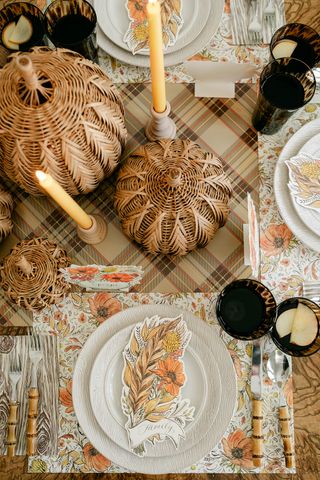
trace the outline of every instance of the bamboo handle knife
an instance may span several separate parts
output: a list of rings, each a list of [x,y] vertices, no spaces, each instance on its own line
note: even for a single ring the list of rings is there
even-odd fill
[[[252,415],[253,435],[252,434],[253,442],[253,463],[255,467],[259,467],[262,465],[263,451],[263,432],[262,430],[263,426],[263,422],[262,407],[263,403],[261,399],[253,399],[253,411]]]

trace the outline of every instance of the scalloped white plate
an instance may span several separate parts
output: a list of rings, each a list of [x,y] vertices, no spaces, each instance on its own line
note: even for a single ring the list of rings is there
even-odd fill
[[[203,341],[193,332],[191,339],[184,356],[185,372],[188,379],[182,391],[182,397],[190,399],[190,405],[195,407],[194,420],[186,425],[186,438],[180,441],[179,449],[175,449],[170,441],[162,442],[154,445],[146,444],[147,450],[147,456],[156,457],[164,457],[179,454],[195,445],[210,429],[214,430],[214,422],[220,406],[222,389],[219,370],[212,354]],[[130,452],[127,433],[125,426],[127,418],[122,411],[121,405],[123,358],[122,353],[129,340],[135,321],[132,325],[119,332],[108,341],[100,351],[95,361],[91,372],[90,383],[90,397],[93,410],[97,421],[109,438],[123,448]]]
[[[284,221],[298,239],[307,246],[317,252],[320,252],[320,238],[302,219],[298,214],[294,204],[295,203],[288,188],[289,176],[288,168],[285,162],[297,154],[307,143],[307,142],[320,133],[320,119],[316,119],[308,123],[299,129],[290,139],[284,147],[280,155],[275,169],[274,180],[274,186],[275,198],[279,209]]]
[[[102,31],[114,44],[127,51],[131,54],[131,50],[123,40],[129,25],[129,18],[125,4],[126,0],[95,0],[94,6],[97,14],[97,21]],[[175,44],[165,50],[165,54],[172,53],[182,48],[196,39],[206,25],[211,9],[211,0],[183,0],[182,7],[182,12],[183,24],[178,34]],[[136,55],[149,55],[149,47],[139,51]]]
[[[191,42],[183,46],[174,52],[164,54],[164,63],[166,67],[178,64],[202,50],[210,41],[216,32],[220,24],[224,8],[224,0],[210,0],[211,4],[210,12],[206,23],[204,27],[197,37]],[[131,65],[143,67],[149,67],[149,55],[134,55],[130,52],[122,48],[111,40],[102,30],[98,23],[97,28],[97,43],[106,53],[124,63]],[[102,0],[95,0],[96,3]]]
[[[95,448],[113,462],[131,471],[148,474],[162,474],[180,471],[201,459],[220,441],[230,422],[236,406],[237,396],[236,377],[232,360],[224,344],[217,334],[217,329],[207,324],[192,314],[167,305],[144,305],[127,309],[113,316],[96,329],[88,339],[81,351],[74,370],[72,394],[75,412],[80,425],[86,435]],[[89,380],[95,359],[108,340],[113,338],[115,334],[128,326],[140,321],[148,316],[157,315],[164,317],[174,317],[182,313],[190,330],[203,342],[213,357],[217,365],[221,379],[221,396],[223,400],[220,404],[213,428],[209,430],[196,444],[180,453],[164,457],[138,457],[115,443],[110,438],[103,430],[97,421],[93,411],[90,399],[90,385]]]

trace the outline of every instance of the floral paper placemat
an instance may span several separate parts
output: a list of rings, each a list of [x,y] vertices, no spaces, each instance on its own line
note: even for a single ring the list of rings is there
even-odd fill
[[[96,451],[79,426],[73,409],[72,396],[72,372],[80,350],[90,334],[113,314],[130,307],[146,304],[169,304],[181,309],[193,312],[202,321],[216,324],[214,312],[216,294],[193,293],[164,295],[155,293],[151,294],[125,293],[112,294],[104,292],[99,293],[73,294],[60,303],[34,316],[34,324],[43,330],[57,333],[59,338],[60,358],[60,414],[59,437],[59,455],[55,457],[35,457],[29,459],[29,472],[84,472],[124,472],[123,468],[113,463]],[[264,464],[260,470],[253,467],[252,456],[251,397],[250,382],[252,347],[251,342],[243,342],[233,339],[220,329],[220,334],[233,360],[237,376],[238,392],[238,403],[237,410],[226,432],[218,445],[196,464],[190,466],[185,472],[190,473],[243,473],[252,472],[285,473],[290,471],[285,468],[282,443],[278,423],[279,392],[264,375],[264,422],[263,426],[265,438],[264,445]],[[289,407],[292,408],[292,376],[290,375],[284,390]],[[275,346],[267,339],[264,351],[264,363]],[[293,413],[291,409],[291,432],[293,435]]]
[[[260,201],[260,239],[261,261],[261,279],[272,291],[275,296],[279,300],[302,294],[302,284],[304,280],[311,281],[320,281],[320,257],[318,253],[303,245],[292,233],[285,223],[280,214],[275,199],[273,185],[274,171],[276,163],[283,147],[295,132],[305,124],[320,117],[320,103],[310,103],[295,113],[279,132],[273,135],[259,135]]]

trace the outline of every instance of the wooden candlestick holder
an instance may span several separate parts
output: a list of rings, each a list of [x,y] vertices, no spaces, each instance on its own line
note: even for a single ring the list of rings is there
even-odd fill
[[[166,138],[167,139],[174,139],[176,136],[176,126],[173,120],[169,116],[171,109],[169,102],[167,102],[165,111],[161,113],[156,112],[152,105],[150,110],[151,112],[151,118],[148,122],[145,129],[145,134],[149,141],[154,141]]]
[[[105,238],[107,234],[107,225],[105,221],[101,216],[97,215],[89,215],[92,220],[92,226],[88,229],[81,228],[78,224],[77,229],[77,233],[80,239],[86,243],[92,245],[101,243]]]

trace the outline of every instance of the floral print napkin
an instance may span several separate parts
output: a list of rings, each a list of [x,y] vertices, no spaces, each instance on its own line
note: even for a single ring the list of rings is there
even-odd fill
[[[93,265],[83,266],[71,265],[70,267],[60,270],[63,274],[66,281],[77,286],[89,291],[97,291],[101,290],[108,291],[130,291],[132,287],[140,283],[143,275],[143,271],[141,267],[131,266],[109,266]]]

